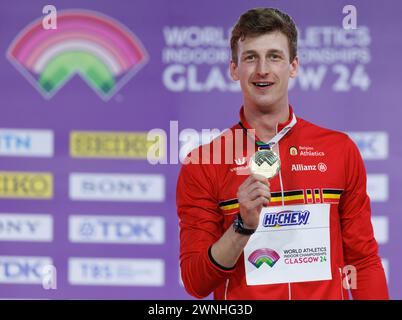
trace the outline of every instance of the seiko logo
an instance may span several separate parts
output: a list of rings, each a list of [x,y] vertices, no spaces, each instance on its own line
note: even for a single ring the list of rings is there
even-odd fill
[[[317,164],[319,165],[312,165],[296,164],[292,164],[291,171],[315,171],[326,172],[327,170],[327,168],[326,164],[322,163]]]
[[[52,198],[53,190],[53,179],[52,174],[44,172],[43,173],[35,172],[5,172],[0,172],[0,197],[9,198],[45,198],[47,199]]]

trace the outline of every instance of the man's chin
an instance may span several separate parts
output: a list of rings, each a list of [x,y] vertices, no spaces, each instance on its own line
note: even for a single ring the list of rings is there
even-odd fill
[[[272,99],[265,99],[263,100],[259,100],[254,103],[257,108],[262,111],[266,111],[271,110],[276,104],[278,102]]]

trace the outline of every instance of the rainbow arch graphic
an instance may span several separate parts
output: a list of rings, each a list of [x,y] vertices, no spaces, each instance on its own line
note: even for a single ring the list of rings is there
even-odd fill
[[[148,55],[142,44],[132,32],[119,22],[98,12],[74,9],[70,10],[59,11],[57,17],[57,30],[45,30],[42,26],[42,18],[31,23],[14,39],[7,51],[7,58],[47,100],[55,94],[75,75],[81,76],[88,85],[94,89],[103,100],[107,101],[129,81],[148,61]]]
[[[269,265],[272,268],[275,264],[280,258],[279,254],[274,250],[267,248],[261,248],[263,249],[258,249],[254,251],[249,255],[248,260],[251,263],[257,268],[258,268],[265,263]]]

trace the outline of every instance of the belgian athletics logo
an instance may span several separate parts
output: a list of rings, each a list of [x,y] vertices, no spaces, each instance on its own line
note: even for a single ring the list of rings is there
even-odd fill
[[[10,46],[6,54],[8,59],[23,75],[47,100],[54,96],[74,75],[79,75],[103,100],[107,101],[127,83],[148,61],[148,55],[141,43],[131,31],[123,25],[115,20],[98,12],[83,10],[66,10],[57,15],[57,30],[44,30],[41,19],[34,21],[18,34]]]

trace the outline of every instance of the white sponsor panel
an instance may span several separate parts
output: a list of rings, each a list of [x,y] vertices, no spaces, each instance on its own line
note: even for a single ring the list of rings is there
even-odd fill
[[[384,160],[388,158],[389,154],[389,137],[387,132],[379,131],[373,131],[371,132],[348,132],[349,137],[355,142],[359,149],[363,159],[368,160]]]
[[[164,270],[165,267],[163,259],[142,259],[88,258],[70,258],[68,274],[70,284],[75,285],[130,286],[163,286],[165,281]]]
[[[53,219],[51,215],[39,214],[24,214],[4,213],[0,213],[0,241],[19,241],[42,242],[51,242],[53,239]]]
[[[70,173],[69,193],[72,200],[84,200],[107,201],[149,201],[162,202],[165,198],[165,176],[158,174],[109,174],[87,173]]]
[[[165,223],[164,218],[160,217],[132,216],[100,216],[78,215],[74,215],[69,217],[69,238],[71,242],[94,243],[130,243],[153,244],[161,244],[165,242]]]
[[[372,216],[371,220],[372,222],[375,237],[379,245],[380,244],[384,244],[388,243],[389,237],[389,222],[388,217],[384,216]]]
[[[389,198],[389,180],[388,175],[384,174],[367,174],[367,192],[372,202],[384,202],[388,200]]]
[[[43,284],[43,271],[50,265],[52,265],[52,260],[50,257],[20,256],[0,256],[0,283],[31,284]]]
[[[8,129],[0,128],[0,156],[11,156],[34,157],[53,157],[54,149],[54,140],[53,131],[49,130],[36,130],[32,129],[28,130],[22,129]]]
[[[331,273],[329,223],[330,204],[316,204],[314,205],[297,205],[277,207],[263,208],[260,215],[260,220],[257,230],[250,238],[244,250],[244,259],[246,275],[246,281],[248,285],[274,284],[324,280],[330,280],[332,277]]]

